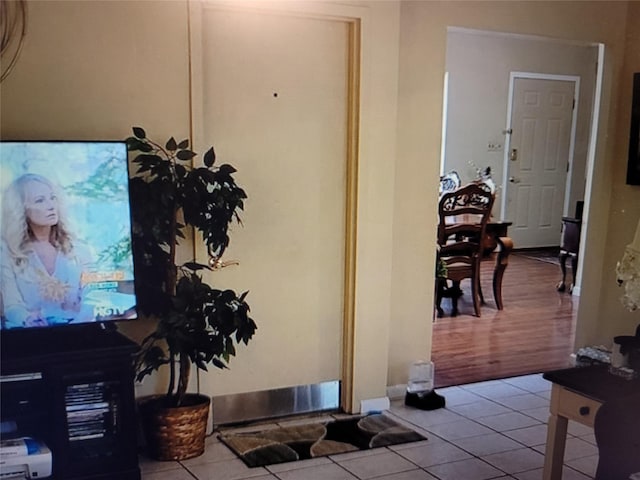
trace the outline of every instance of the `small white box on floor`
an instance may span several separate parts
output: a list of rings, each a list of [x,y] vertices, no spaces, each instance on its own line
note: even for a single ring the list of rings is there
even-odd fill
[[[381,412],[390,408],[390,401],[388,397],[381,397],[378,398],[362,400],[361,403],[360,411],[362,414],[366,414],[374,412]]]

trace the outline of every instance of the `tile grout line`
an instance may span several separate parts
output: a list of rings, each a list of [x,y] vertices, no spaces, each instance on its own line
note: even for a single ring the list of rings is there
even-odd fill
[[[490,426],[478,422],[475,418],[471,418],[463,414],[450,410],[451,412],[461,416],[465,420],[470,421],[476,424],[489,429],[494,433],[505,437],[521,445],[522,448],[508,450],[500,452],[495,452],[494,454],[510,452],[510,451],[527,449],[541,455],[541,453],[533,448],[536,446],[529,446],[516,439],[504,434],[507,431],[513,431],[529,427],[518,427],[513,429],[501,431],[496,430]],[[492,464],[460,445],[451,440],[443,438],[423,427],[402,417],[398,414],[394,414],[399,418],[421,429],[428,431],[432,435],[457,448],[488,465],[500,471],[509,476],[513,475]],[[518,413],[526,416],[538,422],[537,425],[530,425],[533,426],[545,425],[547,424],[536,418],[526,414],[521,410],[517,410],[512,407],[500,403],[493,398],[486,397],[471,390],[463,389],[497,405],[508,409],[513,413]],[[563,466],[571,469],[581,474],[587,476],[584,473],[568,465],[563,460]],[[519,472],[514,472],[514,474],[526,473],[527,472],[536,470],[540,467],[536,467],[536,468],[524,470]],[[455,440],[461,440],[465,438],[472,438],[482,436],[483,434],[460,438]],[[521,388],[518,389],[523,390],[523,394],[536,394],[533,392],[525,391]],[[507,398],[511,396],[523,395],[518,393],[519,394],[505,396],[499,398]],[[485,417],[478,417],[481,418],[486,418],[497,415],[488,415]],[[452,423],[456,421],[446,422],[439,425],[444,425],[447,423]],[[401,451],[397,451],[398,454],[410,461],[399,452]],[[441,465],[455,462],[443,462]],[[546,400],[546,398],[539,395],[535,395]],[[430,471],[424,470],[428,473],[433,475]],[[572,434],[572,438],[579,438],[574,436]],[[586,458],[588,456],[577,458]],[[468,403],[472,404],[473,402]]]

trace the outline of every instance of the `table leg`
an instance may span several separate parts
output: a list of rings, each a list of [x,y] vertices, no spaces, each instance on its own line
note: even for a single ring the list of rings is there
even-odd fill
[[[543,480],[560,480],[562,477],[562,471],[564,460],[565,446],[568,422],[567,418],[553,413],[549,416],[543,475]]]
[[[444,312],[441,306],[441,302],[446,290],[446,279],[437,277],[436,280],[436,304],[437,316],[440,318],[444,316]]]
[[[577,251],[576,253],[571,253],[572,261],[572,284],[570,289],[570,293],[572,293],[574,287],[575,287],[577,271],[578,255]]]
[[[562,276],[561,280],[556,287],[559,292],[564,292],[566,289],[566,260],[569,253],[564,250],[560,250],[559,259]]]
[[[504,271],[505,271],[508,264],[508,258],[513,248],[513,240],[509,237],[497,237],[497,241],[500,249],[497,255],[493,278],[493,291],[497,309],[502,310],[503,309],[502,294],[502,283]]]

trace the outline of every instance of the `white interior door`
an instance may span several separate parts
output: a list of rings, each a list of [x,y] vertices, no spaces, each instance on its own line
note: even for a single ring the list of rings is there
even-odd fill
[[[567,179],[571,157],[576,83],[572,81],[534,78],[514,78],[512,99],[511,136],[507,160],[508,178],[506,185],[506,220],[514,222],[509,231],[516,248],[526,248],[558,246],[560,241],[561,223],[564,210]]]
[[[234,227],[225,260],[238,260],[241,264],[214,273],[213,279],[216,285],[249,291],[248,301],[258,325],[256,337],[232,363],[230,374],[221,371],[212,387],[213,395],[246,391],[247,385],[257,391],[338,380],[341,376],[343,312],[344,308],[346,174],[347,149],[348,24],[344,21],[241,9],[210,7],[204,2],[202,17],[202,141],[215,144],[219,163],[229,162],[238,168],[237,179],[248,193],[242,227]]]

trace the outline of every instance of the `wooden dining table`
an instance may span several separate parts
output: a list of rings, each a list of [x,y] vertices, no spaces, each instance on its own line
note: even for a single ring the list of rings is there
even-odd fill
[[[500,221],[491,219],[486,223],[485,234],[483,241],[484,258],[490,258],[492,253],[497,250],[492,282],[494,299],[498,310],[503,310],[502,287],[504,273],[507,268],[510,254],[513,249],[513,241],[508,235],[508,228],[513,223],[509,221]],[[474,221],[463,214],[459,216],[451,217],[452,222],[468,223]],[[486,303],[481,293],[481,300],[483,304]]]

